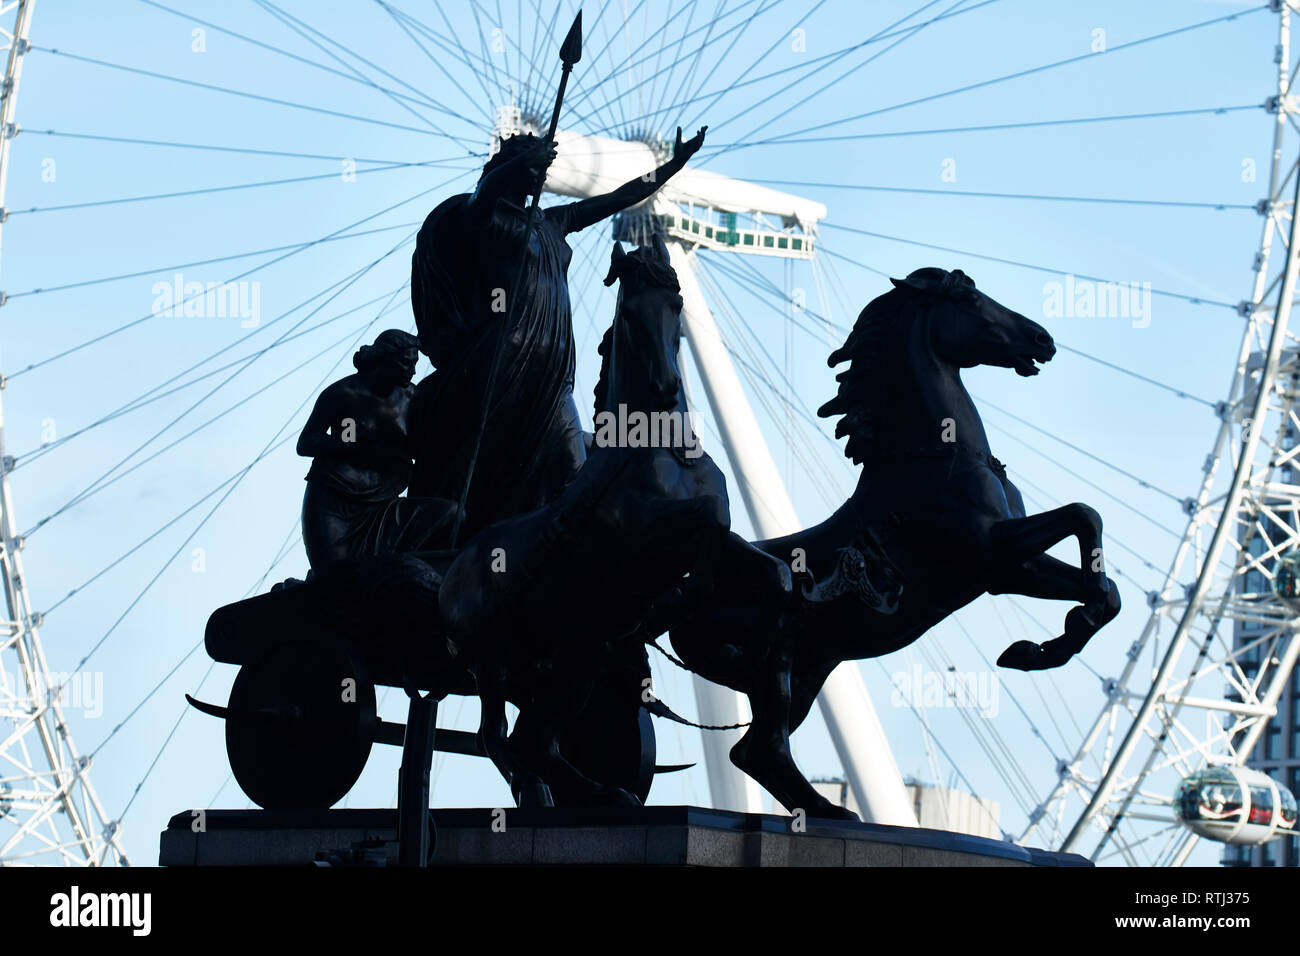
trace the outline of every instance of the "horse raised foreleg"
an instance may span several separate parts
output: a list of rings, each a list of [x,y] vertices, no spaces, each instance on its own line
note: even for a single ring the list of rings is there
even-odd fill
[[[1059,667],[1082,650],[1092,636],[1117,615],[1121,607],[1117,586],[1107,577],[1105,594],[1097,595],[1093,573],[1069,565],[1049,555],[1037,555],[1019,567],[1002,570],[989,590],[992,594],[1017,593],[1040,599],[1077,601],[1081,604],[1067,613],[1063,635],[1040,645],[1027,641],[1018,641],[1005,650],[996,662],[1001,666],[1026,671]]]
[[[1099,514],[1087,504],[1075,503],[1032,516],[1003,520],[992,525],[990,533],[994,576],[1001,570],[1018,568],[1067,537],[1076,537],[1080,553],[1080,568],[1091,578],[1095,596],[1103,596],[1110,586],[1101,564],[1102,522]]]

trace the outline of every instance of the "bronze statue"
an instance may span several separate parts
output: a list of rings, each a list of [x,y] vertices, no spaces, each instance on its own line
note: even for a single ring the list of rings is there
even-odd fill
[[[749,580],[774,592],[769,604],[785,604],[791,583],[785,566],[732,535],[725,479],[693,434],[678,366],[682,300],[665,246],[659,241],[625,255],[616,242],[607,284],[620,281],[617,315],[601,347],[603,362],[597,393],[597,423],[609,415],[630,426],[624,435],[598,427],[592,452],[574,479],[549,506],[490,525],[467,543],[447,572],[438,598],[445,632],[474,672],[482,709],[481,733],[486,750],[518,795],[546,803],[557,787],[578,804],[638,804],[634,795],[581,773],[567,758],[562,744],[595,690],[614,681],[623,689],[623,714],[606,714],[606,720],[626,720],[629,740],[648,677],[643,641],[684,618],[708,592],[711,569],[737,550],[767,569]],[[521,708],[514,731],[506,740],[505,700]],[[607,728],[585,727],[584,732],[608,732]]]
[[[678,129],[671,160],[606,195],[538,210],[565,85],[580,52],[580,14],[560,50],[564,69],[547,137],[508,137],[486,165],[474,193],[450,197],[428,214],[412,257],[412,303],[419,338],[390,329],[354,356],[357,372],[322,393],[298,442],[298,453],[313,458],[303,505],[303,534],[314,578],[220,609],[209,620],[207,647],[214,659],[242,665],[227,707],[190,702],[227,722],[227,746],[239,785],[264,807],[328,807],[356,781],[374,742],[404,743],[399,826],[405,860],[425,859],[430,751],[438,744],[492,758],[521,804],[635,806],[656,772],[645,644],[667,632],[685,667],[749,696],[754,719],[730,757],[783,804],[814,816],[853,817],[818,794],[794,764],[788,743],[831,671],[843,661],[891,654],[985,592],[1074,601],[1061,636],[1040,646],[1023,640],[1004,650],[998,664],[1023,670],[1061,666],[1120,611],[1118,591],[1101,566],[1101,517],[1082,503],[1031,516],[988,445],[978,412],[960,380],[961,368],[990,364],[1032,376],[1056,351],[1045,329],[987,297],[960,270],[920,269],[868,304],[830,363],[851,362],[820,414],[843,416],[835,431],[862,472],[854,493],[836,513],[816,527],[752,545],[732,533],[724,475],[698,445],[679,370],[681,291],[660,238],[626,255],[616,242],[606,283],[620,282],[616,316],[602,343],[595,436],[589,452],[573,401],[574,349],[567,278],[569,235],[646,200],[702,146],[705,129],[686,142]],[[479,695],[482,709],[478,741],[435,732],[436,701],[451,693]],[[403,687],[411,700],[406,727],[378,719],[374,683]],[[1079,568],[1045,551],[1070,536],[1079,541]],[[436,370],[412,389],[418,345]],[[520,707],[514,731],[507,737],[505,702]]]
[[[782,802],[814,816],[855,817],[817,793],[793,763],[788,735],[802,723],[829,673],[842,661],[887,655],[914,642],[938,622],[986,592],[1079,602],[1066,616],[1063,635],[1040,646],[1023,640],[1008,647],[997,663],[1024,671],[1062,666],[1121,609],[1118,591],[1101,564],[1101,518],[1091,507],[1076,503],[1030,517],[1001,463],[992,456],[977,410],[960,379],[961,368],[985,365],[1009,368],[1028,377],[1056,353],[1052,338],[1042,327],[982,294],[963,272],[929,268],[914,272],[864,308],[845,344],[830,355],[831,366],[849,359],[837,396],[819,409],[821,416],[842,415],[835,434],[849,437],[845,454],[863,469],[853,496],[825,522],[794,534],[755,543],[758,548],[790,565],[797,581],[791,604],[780,613],[753,606],[743,589],[749,583],[736,568],[720,563],[706,608],[671,631],[672,646],[688,667],[707,678],[749,695],[754,721],[731,752],[732,761]],[[1079,541],[1079,568],[1044,553],[1069,536]]]
[[[431,211],[418,235],[412,262],[412,303],[422,348],[437,370],[419,383],[413,405],[411,432],[416,442],[411,494],[460,500],[476,438],[482,442],[466,504],[464,539],[494,521],[534,509],[554,499],[585,461],[584,439],[572,393],[575,360],[567,274],[571,253],[566,237],[647,199],[682,167],[702,144],[706,127],[684,143],[679,128],[672,157],[649,176],[632,180],[609,194],[540,209],[528,242],[524,243],[525,201],[541,182],[556,153],[549,141],[524,134],[507,138],[487,163],[474,193],[450,197]],[[519,303],[506,302],[521,256],[524,260]],[[486,394],[493,361],[500,347],[500,371],[489,398]],[[488,400],[487,427],[480,435],[478,412]],[[512,319],[509,341],[500,342],[507,315]]]
[[[443,546],[455,513],[456,503],[443,499],[401,497],[410,479],[412,465],[407,420],[417,356],[416,337],[399,330],[387,330],[356,352],[352,361],[358,372],[328,386],[319,397],[297,442],[297,454],[312,458],[302,510],[302,533],[309,562],[316,571],[330,564],[393,553],[432,549]]]

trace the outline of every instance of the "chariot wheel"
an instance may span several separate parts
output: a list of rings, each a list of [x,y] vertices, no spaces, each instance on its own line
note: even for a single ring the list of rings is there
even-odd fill
[[[242,667],[232,687],[226,726],[226,743],[231,770],[244,793],[263,809],[328,808],[345,796],[360,776],[371,751],[376,713],[375,688],[362,664],[343,647],[329,642],[293,641],[276,645],[255,662]]]

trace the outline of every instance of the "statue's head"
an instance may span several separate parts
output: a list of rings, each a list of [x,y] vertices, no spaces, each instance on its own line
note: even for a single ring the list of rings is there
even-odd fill
[[[403,330],[391,329],[380,333],[371,345],[363,346],[353,355],[353,363],[359,373],[374,384],[377,389],[384,391],[410,383],[414,375],[418,356],[418,338]]]
[[[500,140],[500,147],[496,153],[491,156],[485,164],[480,179],[519,156],[537,149],[544,142],[541,138],[529,133],[518,133]],[[511,192],[517,198],[531,194],[539,184],[539,178],[544,177],[545,171],[543,167],[538,173],[531,170],[520,174],[517,181],[511,184]]]

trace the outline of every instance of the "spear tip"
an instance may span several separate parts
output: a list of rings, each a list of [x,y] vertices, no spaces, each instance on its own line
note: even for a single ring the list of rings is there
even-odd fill
[[[563,42],[560,53],[561,60],[567,66],[572,66],[580,60],[582,49],[582,12],[580,8]]]

